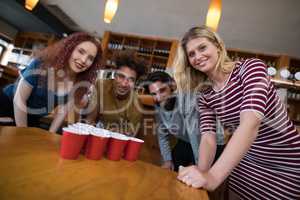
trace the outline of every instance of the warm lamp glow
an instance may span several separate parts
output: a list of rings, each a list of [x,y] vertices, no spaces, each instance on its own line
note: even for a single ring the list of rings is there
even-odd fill
[[[30,11],[32,11],[37,4],[39,0],[26,0],[25,3],[25,8]]]
[[[117,10],[118,6],[118,0],[107,0],[105,5],[104,16],[104,22],[107,23],[111,23],[112,20]]]
[[[217,31],[218,26],[221,16],[221,14],[222,0],[211,0],[209,7],[209,8],[206,19],[206,26],[207,26],[211,28],[215,31]]]

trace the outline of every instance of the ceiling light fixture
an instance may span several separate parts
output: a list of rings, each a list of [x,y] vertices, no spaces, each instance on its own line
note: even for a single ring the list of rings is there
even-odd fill
[[[35,7],[39,1],[40,0],[26,0],[25,3],[25,8],[30,11],[32,11]]]
[[[210,3],[206,19],[206,26],[210,27],[211,28],[215,31],[217,31],[218,26],[221,16],[222,0],[211,0]]]
[[[107,23],[111,23],[112,20],[117,10],[118,6],[118,0],[106,0],[104,14],[104,22]]]

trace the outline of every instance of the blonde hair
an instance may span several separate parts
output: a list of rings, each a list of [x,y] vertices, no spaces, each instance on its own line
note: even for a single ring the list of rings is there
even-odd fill
[[[213,31],[209,28],[205,26],[201,26],[199,27],[194,27],[188,30],[180,42],[177,50],[177,54],[174,61],[173,65],[175,69],[175,78],[177,85],[178,89],[184,91],[196,90],[203,87],[208,80],[208,78],[206,74],[200,71],[193,68],[189,62],[186,50],[187,43],[193,39],[200,38],[206,38],[211,42],[218,48],[219,52],[219,57],[217,61],[216,70],[220,70],[225,73],[230,73],[234,65],[230,58],[227,56],[227,52],[224,44],[222,40],[217,33]]]

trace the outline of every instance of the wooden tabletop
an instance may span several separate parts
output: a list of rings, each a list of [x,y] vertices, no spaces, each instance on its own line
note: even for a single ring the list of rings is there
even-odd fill
[[[162,199],[166,200],[187,199],[207,200],[208,198],[206,191],[188,187],[176,180],[176,173],[161,168],[141,161],[131,162],[123,160],[119,161],[111,161],[104,159],[97,161],[88,160],[82,154],[78,160],[67,160],[61,159],[59,154],[60,136],[37,128],[27,128],[5,127],[0,127],[0,199],[62,199],[82,199],[86,200],[91,199],[102,199],[106,200],[113,199],[126,199],[130,200],[137,199]]]

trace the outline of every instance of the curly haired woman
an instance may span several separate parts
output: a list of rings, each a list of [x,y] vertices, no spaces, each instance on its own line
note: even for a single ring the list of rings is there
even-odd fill
[[[0,104],[6,106],[1,106],[0,111],[0,117],[11,117],[15,119],[15,124],[19,127],[36,126],[40,118],[50,113],[54,108],[58,106],[49,130],[52,132],[56,132],[63,122],[69,111],[74,108],[74,105],[78,106],[81,99],[89,86],[96,77],[96,71],[100,64],[102,52],[100,42],[92,36],[83,32],[74,33],[50,46],[34,54],[32,62],[25,69],[20,72],[20,77],[16,82],[5,87],[0,93]]]

